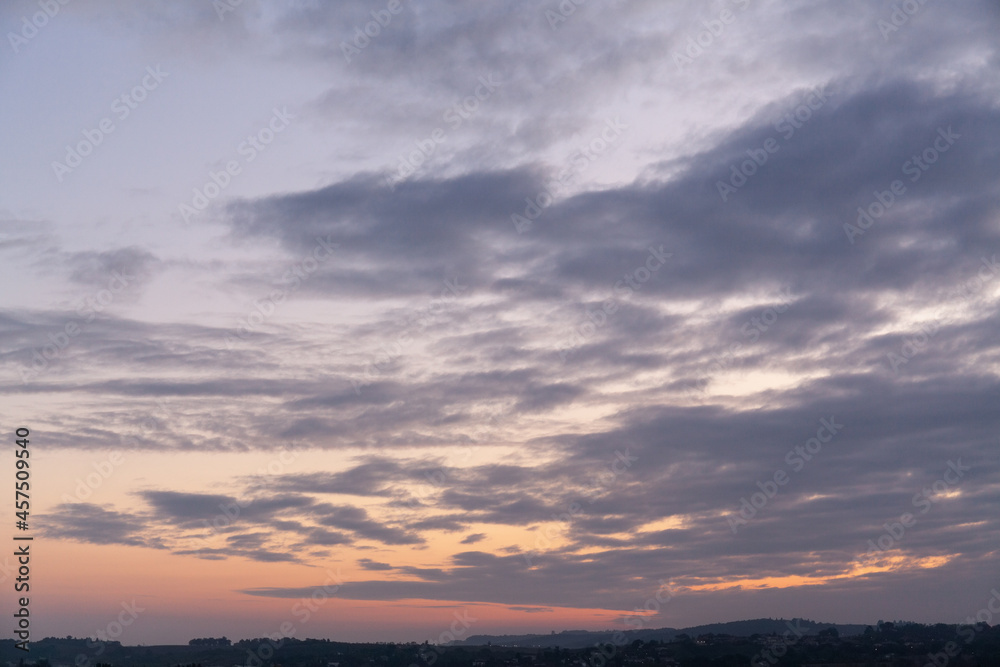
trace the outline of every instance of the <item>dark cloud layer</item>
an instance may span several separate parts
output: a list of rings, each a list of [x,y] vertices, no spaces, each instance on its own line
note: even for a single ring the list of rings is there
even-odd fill
[[[492,602],[529,614],[560,607],[632,609],[670,580],[682,613],[713,621],[771,613],[856,622],[861,608],[892,618],[946,598],[951,621],[993,580],[1000,495],[1000,338],[1000,193],[1000,110],[996,80],[996,3],[927,4],[899,31],[882,36],[878,23],[892,7],[856,2],[750,2],[722,40],[680,72],[663,73],[710,12],[700,3],[619,2],[581,5],[564,26],[550,27],[543,6],[509,3],[403,3],[404,11],[350,64],[339,47],[370,14],[357,3],[291,4],[266,25],[275,51],[290,62],[320,63],[338,72],[306,112],[314,123],[344,123],[358,134],[402,136],[408,150],[440,122],[440,109],[469,94],[479,76],[498,71],[504,83],[477,117],[411,176],[394,178],[393,166],[365,168],[259,197],[219,200],[225,242],[268,254],[258,265],[234,264],[206,281],[222,292],[264,295],[284,284],[288,299],[247,336],[214,320],[150,321],[116,306],[90,314],[68,307],[0,310],[0,393],[86,405],[80,412],[52,410],[50,442],[53,448],[147,452],[294,452],[298,467],[231,478],[225,491],[198,493],[155,486],[133,491],[137,509],[68,501],[45,513],[47,538],[169,550],[179,556],[309,565],[352,561],[361,572],[338,593],[348,599]],[[635,176],[585,174],[540,207],[536,203],[564,166],[550,156],[595,125],[590,106],[628,109],[632,136],[676,119],[666,101],[728,120],[692,126],[681,145],[645,145],[598,168]],[[74,287],[100,290],[110,270],[128,271],[144,289],[169,263],[137,246],[69,253],[16,229],[0,246],[52,259]],[[140,30],[164,37],[208,19],[159,5]],[[338,250],[292,289],[279,278],[288,261],[299,267],[322,242]],[[227,41],[243,49],[263,18],[249,9],[226,25]],[[242,588],[250,596],[298,598],[316,589],[276,584]],[[916,522],[884,550],[868,551],[907,512]],[[725,109],[704,93],[739,83],[747,93]],[[435,563],[405,560],[439,543],[459,546]],[[70,322],[81,329],[69,344],[35,361]],[[646,91],[672,87],[672,96],[644,102]],[[213,258],[196,269],[208,276],[227,261]]]

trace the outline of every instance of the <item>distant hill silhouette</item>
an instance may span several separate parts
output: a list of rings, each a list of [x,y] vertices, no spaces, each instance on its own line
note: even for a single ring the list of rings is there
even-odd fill
[[[669,628],[630,630],[625,632],[629,642],[639,639],[645,642],[652,640],[669,641],[681,633],[694,637],[705,634],[724,634],[742,637],[748,637],[754,634],[781,634],[788,630],[788,624],[794,622],[806,630],[808,635],[814,635],[827,628],[835,627],[842,637],[862,634],[867,626],[863,624],[840,624],[824,623],[803,619],[755,619],[694,626],[681,629]],[[592,646],[597,643],[610,642],[618,630],[601,631],[570,630],[552,634],[501,635],[474,635],[463,641],[451,642],[455,646],[476,646],[490,644],[503,646],[581,648]]]
[[[117,641],[48,637],[31,643],[30,661],[18,647],[15,639],[0,639],[0,666],[13,667],[187,667],[243,666],[256,667],[455,667],[565,667],[598,665],[596,643],[607,657],[607,641],[614,649],[605,667],[653,667],[658,664],[733,666],[765,663],[779,665],[923,665],[931,663],[949,667],[974,664],[1000,667],[1000,624],[991,627],[984,622],[975,626],[936,623],[932,625],[903,622],[880,622],[873,626],[828,624],[799,619],[758,619],[674,629],[665,628],[630,631],[625,639],[611,631],[595,632],[577,630],[546,635],[498,636],[480,635],[469,640],[478,646],[442,646],[427,641],[348,643],[326,639],[248,638],[232,642],[225,638],[202,638],[184,645],[125,646]],[[791,642],[783,659],[771,652],[782,642],[768,641],[789,632],[789,626],[812,636]],[[962,659],[948,662],[957,647]],[[890,663],[885,660],[890,653],[899,659]]]

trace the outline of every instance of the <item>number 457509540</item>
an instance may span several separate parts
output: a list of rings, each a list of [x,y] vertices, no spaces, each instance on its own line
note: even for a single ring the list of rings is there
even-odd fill
[[[30,479],[29,463],[30,451],[28,447],[29,441],[27,437],[30,431],[26,428],[18,428],[16,432],[17,437],[16,444],[16,479],[15,488],[16,516],[19,521],[18,528],[26,529],[30,505],[29,501]]]

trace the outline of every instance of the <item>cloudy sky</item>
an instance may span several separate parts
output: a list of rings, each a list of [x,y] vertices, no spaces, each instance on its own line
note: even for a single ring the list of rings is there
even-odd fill
[[[1000,488],[1000,190],[1000,95],[997,2],[569,0],[471,2],[462,0],[93,2],[15,0],[0,8],[3,148],[0,152],[0,414],[9,441],[19,426],[32,431],[33,636],[110,634],[127,645],[282,633],[347,640],[436,640],[455,626],[460,634],[686,625],[767,616],[868,623],[883,619],[960,622],[984,606],[997,580]],[[142,609],[130,625],[115,626],[124,605]]]

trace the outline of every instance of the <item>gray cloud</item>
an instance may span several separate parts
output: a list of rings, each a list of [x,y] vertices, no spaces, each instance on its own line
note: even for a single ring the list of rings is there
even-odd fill
[[[54,539],[69,539],[104,545],[116,544],[154,548],[164,548],[158,537],[142,535],[147,527],[142,517],[120,512],[90,503],[71,503],[58,505],[52,513],[38,517],[42,522],[44,535]]]
[[[213,10],[184,3],[106,4],[106,21],[135,29],[154,45],[180,40],[192,57],[225,51],[325,73],[309,80],[312,98],[298,110],[309,142],[339,147],[329,170],[276,180],[250,197],[220,197],[211,218],[174,247],[211,240],[184,262],[137,244],[68,251],[51,226],[3,215],[0,250],[22,262],[28,277],[61,281],[66,289],[45,306],[0,309],[0,394],[29,397],[53,449],[171,453],[290,451],[299,456],[275,473],[242,474],[204,493],[172,490],[161,479],[132,492],[139,509],[66,502],[45,513],[46,538],[166,549],[179,556],[313,565],[332,554],[364,571],[341,589],[346,599],[490,602],[533,614],[560,606],[632,610],[669,578],[679,590],[674,613],[715,621],[769,612],[855,619],[858,608],[886,618],[942,600],[972,600],[989,574],[1000,497],[998,340],[1000,119],[995,3],[927,4],[899,31],[883,37],[877,24],[891,9],[864,2],[728,3],[738,19],[685,69],[673,59],[716,9],[694,2],[585,4],[554,30],[544,14],[558,3],[403,2],[404,10],[349,64],[340,49],[373,9],[361,3],[264,5],[248,1],[221,22]],[[492,72],[504,82],[410,177],[394,179],[397,160],[444,122],[443,114]],[[231,340],[238,323],[320,239],[340,244],[248,337]],[[168,267],[183,272],[206,298],[154,319],[147,301]],[[414,565],[401,557],[442,537],[469,546],[518,531],[525,542]],[[74,309],[75,300],[105,287],[110,270],[132,273],[140,290],[93,317]],[[881,570],[854,572],[855,559],[906,511],[917,521],[885,554],[899,560]],[[584,164],[521,234],[510,221],[577,159]],[[577,153],[606,121],[619,116],[630,126],[621,143],[592,163]],[[789,480],[734,532],[742,501],[764,493],[778,470]],[[802,453],[824,418],[844,427],[807,459]],[[314,587],[244,587],[249,596],[301,597]],[[933,488],[959,460],[969,470],[943,494]],[[214,312],[228,300],[246,311],[226,325]],[[886,209],[858,231],[859,210],[877,210]],[[95,9],[73,5],[66,14],[97,19]],[[62,348],[60,336],[72,322],[81,332]],[[896,179],[906,190],[884,206]]]

